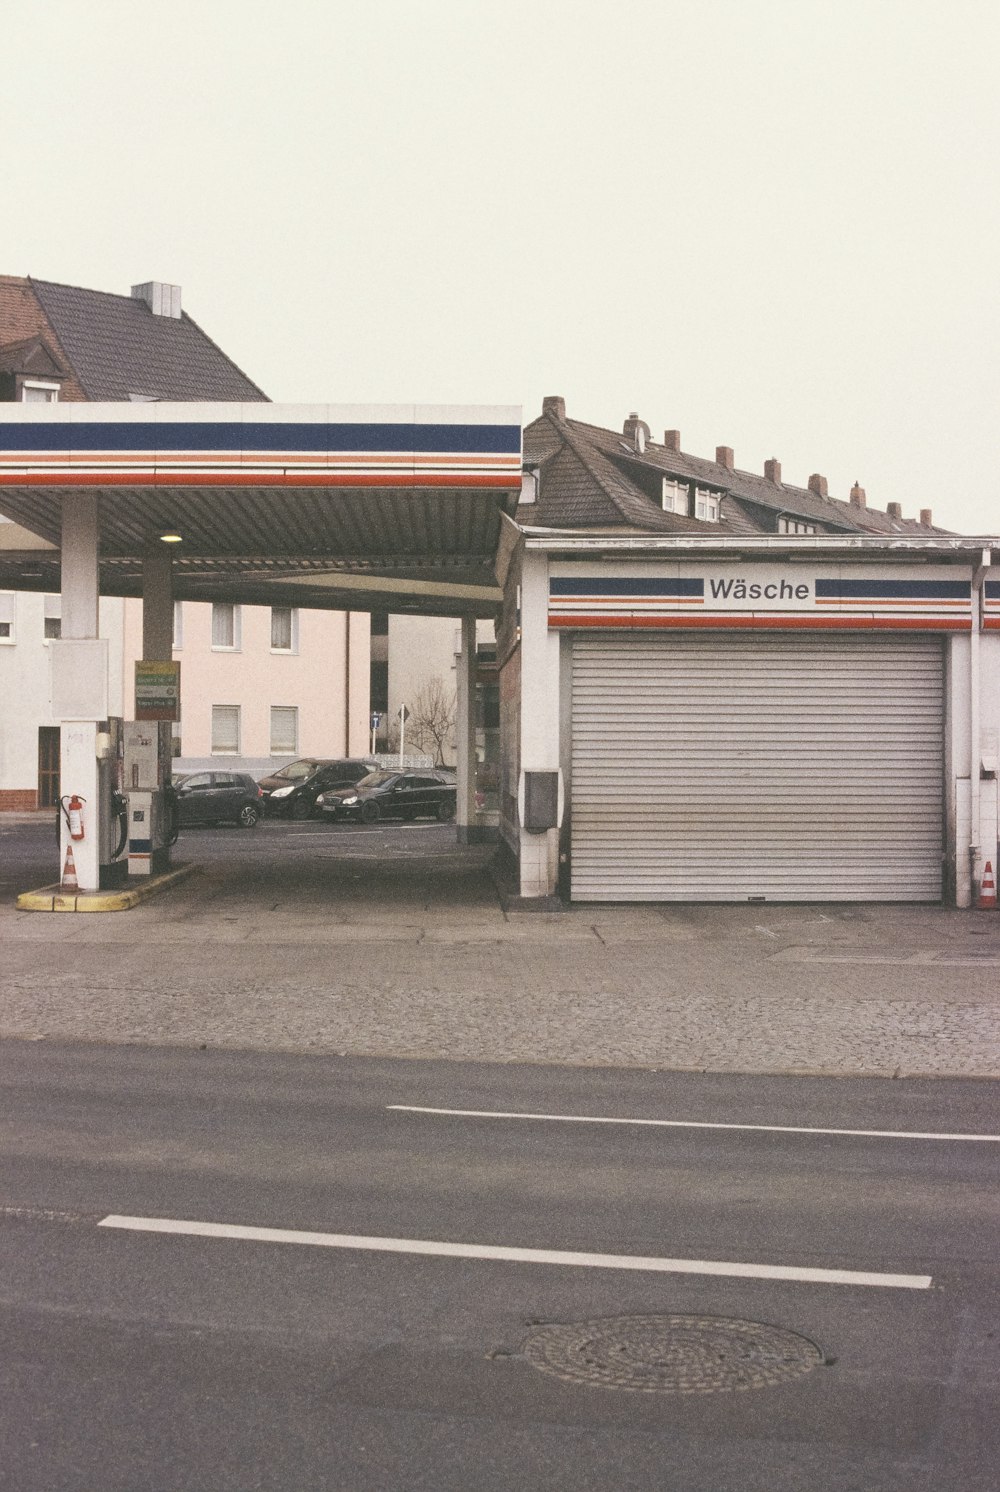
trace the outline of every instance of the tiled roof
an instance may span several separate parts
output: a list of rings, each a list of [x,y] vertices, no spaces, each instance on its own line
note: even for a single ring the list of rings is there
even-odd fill
[[[587,527],[615,523],[652,532],[727,532],[742,535],[775,532],[780,514],[816,524],[818,533],[927,534],[945,532],[913,520],[891,518],[887,513],[733,468],[647,440],[641,453],[623,434],[546,411],[524,431],[524,461],[541,466],[537,504],[519,509],[519,521],[546,527]],[[659,490],[663,477],[700,484],[723,495],[718,524],[662,512]]]
[[[142,299],[31,279],[31,285],[86,396],[90,400],[126,401],[132,398],[187,401],[204,400],[259,402],[268,398],[184,312],[179,318],[155,315]]]

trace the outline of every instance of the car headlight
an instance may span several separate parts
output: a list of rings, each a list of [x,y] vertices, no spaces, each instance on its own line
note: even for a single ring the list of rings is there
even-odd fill
[[[344,806],[352,806],[357,804],[358,800],[357,795],[352,795],[341,800]]]
[[[283,787],[273,791],[270,796],[273,798],[284,798],[291,794],[294,790],[294,786],[289,786],[287,787]]]

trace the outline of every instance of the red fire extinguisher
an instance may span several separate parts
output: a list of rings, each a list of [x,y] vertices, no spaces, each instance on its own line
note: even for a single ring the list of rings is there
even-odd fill
[[[61,799],[71,839],[75,841],[82,841],[85,837],[83,809],[86,800],[74,793],[67,798]]]

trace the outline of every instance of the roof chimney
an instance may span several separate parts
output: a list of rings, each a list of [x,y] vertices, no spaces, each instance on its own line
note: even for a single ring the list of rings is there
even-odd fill
[[[144,301],[154,315],[175,319],[181,319],[181,286],[152,281],[130,287],[132,297]]]
[[[637,412],[632,411],[624,422],[623,429],[623,435],[633,446],[637,452],[641,453],[645,452],[645,445],[650,436],[649,426],[643,421],[639,419]]]
[[[680,432],[677,430],[666,430],[664,433],[663,445],[666,450],[675,453],[680,453],[681,448],[680,443]]]
[[[564,398],[557,396],[548,396],[543,398],[543,415],[548,414],[552,415],[560,420],[565,420],[565,402]]]
[[[903,515],[901,505],[896,502],[889,502],[887,505],[887,516],[894,519],[901,520]]]
[[[850,492],[850,502],[855,505],[862,507],[866,507],[866,494],[864,489],[856,481]]]
[[[822,498],[828,498],[828,486],[827,479],[823,476],[815,473],[809,476],[808,485],[809,491]]]
[[[932,510],[928,508],[924,508],[920,510],[920,524],[927,527],[932,527]]]
[[[765,478],[776,485],[781,485],[781,463],[775,458],[771,458],[765,461],[764,468],[764,472]]]
[[[731,471],[734,469],[734,454],[733,449],[725,446],[718,446],[716,449],[716,463]]]

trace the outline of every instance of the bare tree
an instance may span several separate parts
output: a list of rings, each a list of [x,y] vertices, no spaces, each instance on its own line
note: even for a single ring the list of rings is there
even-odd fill
[[[457,715],[457,699],[455,689],[448,689],[441,676],[433,676],[422,685],[409,704],[409,717],[406,724],[406,739],[419,750],[434,755],[435,765],[443,765],[445,748],[454,744]]]

